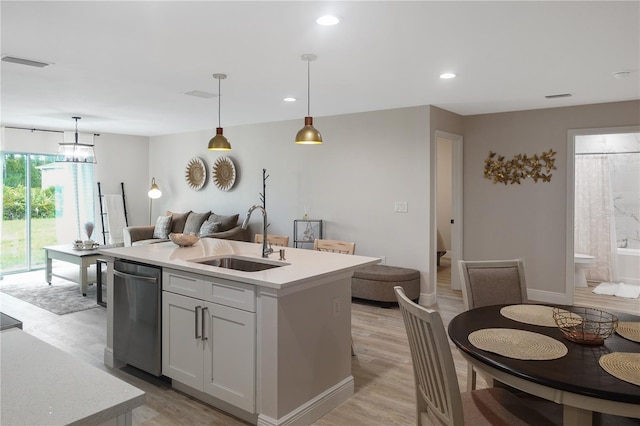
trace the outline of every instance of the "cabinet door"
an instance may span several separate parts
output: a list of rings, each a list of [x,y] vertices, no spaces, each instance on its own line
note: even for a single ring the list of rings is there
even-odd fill
[[[219,399],[250,412],[254,412],[255,406],[255,367],[256,359],[255,348],[256,334],[255,313],[245,311],[217,304],[207,303],[207,319],[205,325],[205,332],[206,338],[204,354],[204,391]]]
[[[162,373],[166,376],[202,391],[203,363],[204,341],[198,336],[202,336],[202,322],[203,318],[202,311],[204,305],[203,301],[164,291],[163,296],[162,309],[163,313],[162,318]]]

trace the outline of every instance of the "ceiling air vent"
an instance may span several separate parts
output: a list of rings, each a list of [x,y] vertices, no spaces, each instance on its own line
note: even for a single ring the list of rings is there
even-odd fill
[[[9,62],[23,65],[36,67],[41,68],[47,67],[48,66],[52,64],[48,63],[37,61],[21,58],[9,56],[3,56],[1,60],[4,62]]]
[[[548,99],[552,99],[561,98],[570,97],[573,95],[569,93],[564,93],[566,94],[562,94],[546,95],[545,98]]]

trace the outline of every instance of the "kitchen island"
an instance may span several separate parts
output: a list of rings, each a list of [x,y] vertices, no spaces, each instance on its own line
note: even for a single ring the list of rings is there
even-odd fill
[[[108,316],[105,364],[115,368],[122,364],[113,354],[113,308],[114,262],[118,260],[130,261],[162,268],[162,374],[172,378],[173,387],[257,425],[310,424],[353,395],[354,383],[351,370],[351,275],[356,268],[380,262],[378,258],[286,248],[285,259],[280,260],[277,251],[267,259],[261,258],[261,244],[204,238],[191,247],[179,247],[169,242],[149,245],[99,250],[107,262]],[[220,258],[231,258],[271,264],[272,268],[251,272],[210,265]]]
[[[109,374],[81,361],[69,354],[17,328],[11,328],[0,332],[0,398],[2,405],[0,412],[0,425],[68,425],[72,424],[85,425],[132,425],[132,410],[144,403],[145,395],[143,391]]]

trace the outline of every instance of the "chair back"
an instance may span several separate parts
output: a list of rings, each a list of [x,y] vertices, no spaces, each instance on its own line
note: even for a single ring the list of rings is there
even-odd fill
[[[471,309],[484,306],[500,304],[513,304],[528,303],[528,301],[523,258],[513,260],[481,261],[459,261],[460,276],[463,282],[462,290],[465,309]]]
[[[278,246],[288,247],[289,241],[289,236],[280,235],[272,234],[267,234],[267,240],[271,245]],[[255,235],[255,243],[263,243],[263,234],[257,233]]]
[[[406,295],[401,286],[395,286],[394,289],[402,315],[409,343],[413,366],[416,391],[416,407],[417,423],[420,424],[420,419],[428,413],[444,425],[460,425],[464,424],[463,406],[454,363],[444,326],[438,311],[430,310],[411,301]]]
[[[353,255],[355,252],[355,243],[351,242],[347,242],[336,240],[315,239],[314,242],[313,250],[340,253]]]

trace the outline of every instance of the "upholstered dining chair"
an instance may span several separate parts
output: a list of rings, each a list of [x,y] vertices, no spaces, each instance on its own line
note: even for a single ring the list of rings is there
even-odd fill
[[[394,290],[400,307],[408,338],[413,367],[416,392],[416,422],[417,426],[430,425],[511,425],[553,425],[552,421],[533,409],[505,388],[487,388],[461,393],[459,387],[451,350],[440,314],[436,311],[430,310],[411,301],[405,294],[402,286],[395,286]]]
[[[463,301],[466,310],[490,305],[505,304],[519,304],[528,303],[528,301],[523,259],[515,259],[513,260],[473,261],[459,260],[459,266],[460,276],[463,283],[462,287]],[[475,389],[476,385],[476,373],[468,363],[467,386],[468,391]]]
[[[313,250],[331,252],[355,255],[355,243],[351,242],[346,242],[337,240],[315,239],[314,242]]]
[[[267,240],[270,245],[288,247],[289,243],[289,236],[272,234],[267,234]],[[254,243],[263,243],[263,235],[259,233],[256,233]]]

